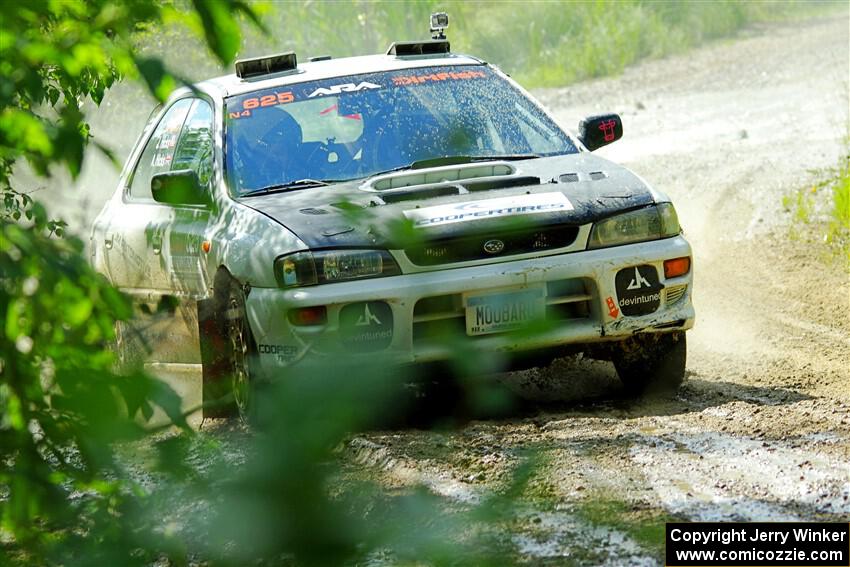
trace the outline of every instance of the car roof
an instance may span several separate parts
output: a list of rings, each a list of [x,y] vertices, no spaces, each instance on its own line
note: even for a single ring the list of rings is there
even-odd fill
[[[437,66],[464,65],[481,65],[485,62],[471,56],[454,54],[443,54],[436,56],[432,55],[422,56],[369,55],[299,63],[296,71],[290,71],[245,79],[239,78],[235,73],[210,79],[197,83],[195,88],[215,97],[228,97],[276,86],[362,74]],[[172,96],[177,96],[182,94],[188,89],[181,89]]]

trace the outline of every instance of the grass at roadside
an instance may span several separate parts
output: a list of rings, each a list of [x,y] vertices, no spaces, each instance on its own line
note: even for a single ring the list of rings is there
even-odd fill
[[[392,41],[426,38],[429,13],[445,10],[451,16],[448,34],[454,52],[473,54],[501,67],[527,87],[561,86],[588,78],[616,74],[638,60],[683,52],[710,40],[733,36],[741,29],[754,23],[810,16],[846,6],[838,1],[765,0],[685,1],[608,0],[555,2],[541,1],[474,2],[455,0],[425,0],[409,2],[354,0],[350,2],[289,2],[266,5],[269,37],[247,30],[239,57],[294,50],[302,61],[313,55],[327,54],[337,57],[384,52]],[[164,51],[167,64],[191,80],[202,79],[221,71],[204,49],[194,49],[186,35],[175,29],[139,35],[142,50]]]
[[[846,258],[850,253],[850,155],[848,155],[838,177],[833,181],[832,196],[833,205],[827,234],[831,241],[841,249]]]
[[[458,29],[459,48],[469,47],[470,52],[480,54],[514,74],[520,82],[529,87],[547,87],[560,86],[590,78],[618,74],[627,66],[642,59],[655,58],[686,51],[710,40],[733,36],[740,30],[750,24],[808,15],[831,5],[780,1],[753,2],[733,0],[721,2],[649,2],[637,0],[604,0],[595,2],[532,2],[513,18],[507,11],[509,4],[504,4],[482,23],[481,19],[462,13],[464,26],[469,26],[470,37],[466,38],[466,29]]]
[[[850,143],[848,143],[846,155],[839,166],[825,172],[822,180],[810,187],[799,189],[783,197],[783,207],[791,216],[792,223],[790,229],[791,237],[815,245],[825,246],[830,255],[836,255],[850,269]]]

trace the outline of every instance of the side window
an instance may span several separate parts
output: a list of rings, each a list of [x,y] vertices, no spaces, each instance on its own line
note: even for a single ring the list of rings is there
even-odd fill
[[[155,174],[170,170],[180,132],[193,101],[189,99],[182,99],[173,105],[162,118],[148,142],[140,158],[130,184],[129,194],[135,199],[152,199],[150,187],[151,177]]]
[[[186,120],[179,138],[173,158],[171,167],[172,171],[187,169],[195,171],[202,186],[208,188],[212,177],[213,161],[213,147],[212,132],[213,116],[212,109],[206,101],[196,100]]]

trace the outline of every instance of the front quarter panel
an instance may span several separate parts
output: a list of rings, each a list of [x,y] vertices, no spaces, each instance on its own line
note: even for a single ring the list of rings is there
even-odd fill
[[[221,205],[218,221],[213,227],[212,244],[208,261],[208,273],[213,274],[221,267],[227,269],[231,275],[241,283],[254,287],[271,288],[278,287],[273,272],[274,260],[281,255],[308,247],[285,227],[261,213],[230,199],[226,199]]]

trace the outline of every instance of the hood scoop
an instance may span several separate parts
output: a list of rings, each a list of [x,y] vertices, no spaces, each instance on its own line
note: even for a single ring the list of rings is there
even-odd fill
[[[385,193],[375,197],[372,201],[377,204],[389,204],[407,201],[441,197],[446,196],[463,194],[462,188],[456,185],[436,185],[438,186],[416,188],[408,190],[397,190]]]
[[[465,194],[472,192],[541,184],[541,178],[534,176],[517,175],[516,167],[506,162],[491,162],[483,164],[479,163],[455,165],[431,168],[419,171],[406,171],[374,177],[361,187],[361,190],[377,193],[371,201],[375,204],[387,204],[406,201]]]
[[[384,192],[377,196],[373,197],[372,202],[376,204],[385,204],[455,195],[467,194],[473,192],[541,184],[541,178],[532,176],[516,176],[503,179],[482,179],[465,181],[461,183],[440,184],[429,186],[422,186]]]
[[[494,162],[461,164],[429,168],[424,170],[407,170],[376,176],[360,187],[363,191],[381,192],[404,188],[426,185],[445,184],[455,182],[462,182],[474,179],[488,179],[516,175],[516,167],[504,161],[492,161]]]

